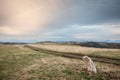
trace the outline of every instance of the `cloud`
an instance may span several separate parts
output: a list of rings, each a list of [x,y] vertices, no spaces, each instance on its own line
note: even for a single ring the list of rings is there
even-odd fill
[[[95,38],[95,35],[91,34],[76,34],[72,36],[72,38],[81,39],[88,39],[93,38],[91,39]]]
[[[55,38],[59,38],[59,40],[67,40],[84,39],[82,38],[89,39],[112,39],[110,38],[120,39],[119,35],[120,33],[119,23],[120,21],[120,0],[72,0],[0,0],[0,36],[3,40],[7,39],[5,37],[9,38],[10,39],[18,39],[19,37],[22,39],[43,39],[47,40],[51,39],[55,40]]]
[[[4,34],[23,34],[30,33],[37,30],[38,29],[40,30],[50,24],[57,16],[55,16],[59,13],[57,11],[63,8],[61,7],[65,5],[60,6],[58,2],[62,3],[60,1],[50,0],[45,1],[43,0],[1,0],[0,3],[5,5],[1,5],[0,10],[0,32]]]
[[[89,39],[94,40],[105,40],[109,39],[107,40],[115,38],[113,39],[120,39],[120,37],[116,35],[120,35],[120,31],[119,33],[120,29],[119,24],[118,25],[114,24],[110,24],[106,23],[108,24],[94,25],[90,25],[82,26],[77,24],[65,26],[66,27],[59,29],[60,28],[56,29],[53,29],[45,31],[48,32],[52,32],[52,34],[56,35],[63,36],[63,38],[65,38],[69,40],[75,39],[73,40],[77,39],[75,40],[82,39],[91,40]]]
[[[107,28],[109,32],[112,32],[110,33],[115,35],[116,34],[120,34],[120,24],[114,24],[112,25],[108,25]]]

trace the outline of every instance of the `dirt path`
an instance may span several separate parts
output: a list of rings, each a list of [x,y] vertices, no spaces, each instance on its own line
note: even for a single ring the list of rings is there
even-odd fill
[[[74,53],[62,52],[53,51],[44,49],[31,46],[25,45],[25,47],[27,47],[36,51],[42,52],[45,53],[54,55],[59,56],[70,58],[81,59],[82,59],[83,55],[84,57],[85,55],[81,53],[81,54]],[[90,55],[86,55],[92,58],[92,60],[97,61],[95,62],[100,62],[112,64],[120,66],[120,59],[115,59],[106,57],[98,56]]]

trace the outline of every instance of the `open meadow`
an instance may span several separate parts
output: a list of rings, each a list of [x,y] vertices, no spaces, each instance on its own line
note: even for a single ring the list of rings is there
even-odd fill
[[[91,48],[83,47],[70,45],[66,45],[50,44],[34,44],[22,45],[16,44],[12,45],[4,44],[0,44],[0,80],[119,80],[120,78],[120,66],[119,64],[120,62],[118,61],[120,58],[120,49],[109,49]],[[117,65],[113,63],[99,62],[99,59],[97,62],[95,61],[98,71],[98,73],[94,75],[88,75],[86,71],[84,70],[83,69],[83,61],[79,58],[74,57],[76,58],[69,57],[69,55],[73,56],[74,55],[69,53],[79,54],[85,55],[96,55],[93,57],[97,57],[97,59],[104,57],[105,58],[116,60],[115,63],[117,62],[118,63]],[[61,56],[60,54],[64,54],[65,51],[66,56]],[[60,53],[56,54],[51,54],[56,52],[55,51]],[[34,47],[38,49],[41,49],[39,50],[34,49]],[[48,52],[49,51],[51,51],[50,53]],[[78,55],[77,55],[78,57],[80,56]],[[46,51],[45,50],[49,50]]]
[[[42,44],[33,44],[29,45],[32,46],[44,49],[55,51],[61,52],[76,53],[80,54],[89,55],[100,56],[109,58],[120,59],[120,49],[114,49],[100,48],[86,47],[84,47],[76,45],[67,45],[52,43],[44,43]]]

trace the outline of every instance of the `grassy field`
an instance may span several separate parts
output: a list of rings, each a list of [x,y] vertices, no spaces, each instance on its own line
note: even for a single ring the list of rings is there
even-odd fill
[[[59,56],[57,56],[45,53],[38,51],[33,50],[22,45],[2,45],[1,43],[0,48],[0,80],[118,80],[120,72],[120,66],[117,66],[112,64],[108,64],[104,63],[96,62],[95,63],[99,71],[96,75],[91,75],[93,76],[88,75],[87,72],[82,69],[83,68],[83,64],[82,60],[76,59],[67,58]],[[65,48],[66,45],[42,45],[38,44],[40,45],[31,45],[34,46],[38,46],[46,49],[63,50],[64,48],[64,51],[72,51],[77,53],[77,49],[79,49],[79,46],[67,46],[67,48]],[[111,49],[108,51],[110,55],[110,57],[119,58],[118,56],[120,56],[118,52],[120,51],[120,50],[114,50]],[[84,46],[82,50],[87,53],[87,52],[91,52],[87,54],[89,54],[95,51],[96,53],[96,50],[100,53],[98,50],[100,50],[104,52],[108,50],[106,49],[102,49],[104,50],[91,48],[90,49],[88,48],[85,49]],[[106,56],[109,57],[109,55],[106,55],[108,53],[106,52],[105,57]],[[113,51],[115,54],[112,55]],[[74,49],[71,48],[74,47]],[[87,51],[86,51],[87,49],[89,50]],[[103,53],[102,56],[104,56]],[[58,47],[57,49],[55,48]],[[49,47],[51,46],[51,48]],[[81,46],[80,48],[82,48]]]
[[[76,53],[80,54],[78,53],[83,54],[90,55],[101,56],[110,58],[119,59],[120,59],[120,49],[112,49],[98,48],[84,47],[73,45],[63,45],[57,44],[53,43],[55,44],[31,44],[31,46],[32,46],[45,49],[54,51],[65,52],[69,52]]]

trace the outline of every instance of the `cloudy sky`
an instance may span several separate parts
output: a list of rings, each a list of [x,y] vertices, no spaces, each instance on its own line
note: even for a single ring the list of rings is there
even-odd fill
[[[0,41],[16,41],[20,42],[45,41],[73,41],[92,41],[97,40],[101,41],[106,40],[120,40],[120,0],[0,0]]]

